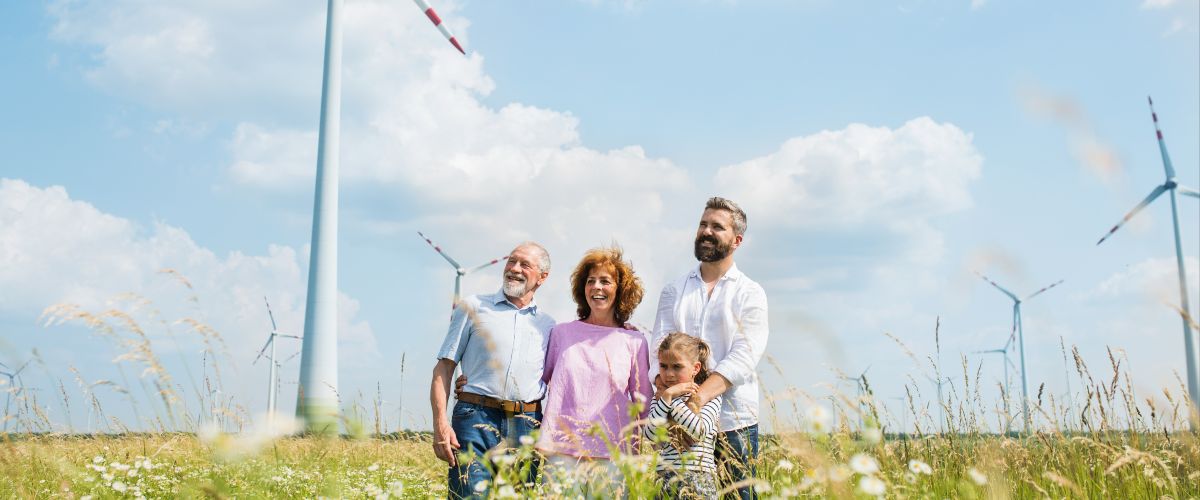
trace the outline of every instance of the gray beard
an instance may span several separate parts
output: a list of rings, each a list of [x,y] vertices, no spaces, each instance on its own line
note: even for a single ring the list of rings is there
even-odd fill
[[[506,296],[518,298],[524,296],[528,291],[528,281],[524,282],[517,282],[509,281],[506,279],[503,284],[503,292]]]

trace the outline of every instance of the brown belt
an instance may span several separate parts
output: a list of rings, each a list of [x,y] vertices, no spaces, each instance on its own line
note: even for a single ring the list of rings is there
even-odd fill
[[[508,413],[520,413],[540,411],[540,401],[527,402],[503,400],[486,396],[465,392],[461,392],[456,395],[458,400],[463,402],[480,405],[488,408],[499,409]]]

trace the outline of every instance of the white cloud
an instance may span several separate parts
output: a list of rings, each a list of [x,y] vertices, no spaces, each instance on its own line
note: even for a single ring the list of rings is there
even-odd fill
[[[1082,294],[1081,298],[1088,300],[1106,300],[1122,298],[1137,297],[1159,303],[1179,304],[1179,288],[1177,263],[1175,257],[1164,257],[1147,259],[1132,265],[1107,277],[1094,288]],[[1197,296],[1196,282],[1200,282],[1200,260],[1193,256],[1189,256],[1183,259],[1189,285],[1189,296],[1194,303]]]
[[[840,227],[867,224],[889,224],[893,221],[911,221],[965,209],[971,205],[968,184],[979,176],[982,159],[971,143],[971,136],[951,124],[939,124],[926,117],[911,120],[896,130],[853,123],[840,131],[825,131],[787,141],[778,152],[720,169],[715,181],[756,215],[756,219],[791,227]]]
[[[985,6],[988,0],[971,0],[970,6],[971,10],[978,10]]]
[[[0,179],[0,250],[0,314],[32,317],[54,303],[75,303],[88,310],[106,308],[114,296],[130,292],[151,299],[167,320],[193,316],[221,332],[236,361],[249,361],[269,329],[262,297],[269,296],[282,331],[302,332],[307,257],[289,246],[270,246],[265,255],[249,255],[235,251],[223,258],[194,242],[184,230],[158,222],[148,233],[131,221],[102,212],[90,204],[72,199],[60,185],[41,189],[20,180]],[[339,299],[339,338],[345,356],[377,356],[371,325],[358,317],[358,301],[342,293]],[[183,288],[160,270],[172,268],[191,283],[195,304],[182,297]]]

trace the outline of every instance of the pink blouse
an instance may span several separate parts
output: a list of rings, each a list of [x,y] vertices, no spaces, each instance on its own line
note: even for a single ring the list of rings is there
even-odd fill
[[[619,328],[595,326],[579,320],[555,326],[551,331],[543,377],[547,384],[547,395],[544,402],[540,438],[535,446],[544,453],[590,458],[610,458],[610,443],[625,453],[633,449],[631,441],[640,434],[639,430],[626,428],[632,421],[629,409],[635,400],[641,403],[640,419],[646,415],[654,389],[648,377],[648,342],[641,332]]]

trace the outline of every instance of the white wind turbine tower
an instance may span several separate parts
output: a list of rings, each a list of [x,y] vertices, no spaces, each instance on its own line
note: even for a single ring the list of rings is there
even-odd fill
[[[1013,341],[1015,338],[1011,333],[1008,340],[1002,348],[986,350],[973,351],[974,354],[1001,354],[1003,357],[1004,379],[1004,391],[1005,395],[1004,402],[1004,407],[1006,416],[1011,415],[1009,408],[1009,400],[1011,397],[1010,383],[1011,379],[1008,371],[1009,365],[1016,369],[1016,367],[1010,359],[1008,351],[1011,349]],[[1005,428],[1006,435],[1009,431],[1008,422],[1006,419]]]
[[[1200,191],[1178,184],[1176,174],[1169,156],[1153,105],[1152,99],[1148,98],[1158,144],[1166,178],[1165,182],[1153,189],[1147,197],[1126,214],[1122,220],[1110,229],[1108,233],[1098,241],[1097,245],[1101,244],[1141,210],[1165,192],[1169,192],[1171,205],[1174,236],[1182,314],[1181,318],[1183,327],[1188,390],[1193,405],[1192,412],[1200,402],[1200,368],[1197,364],[1197,347],[1189,321],[1190,315],[1186,276],[1182,251],[1176,199],[1176,191],[1184,195],[1200,198]]]
[[[1022,393],[1022,415],[1025,433],[1031,432],[1031,422],[1028,405],[1028,386],[1025,351],[1023,337],[1023,326],[1021,312],[1021,304],[1062,283],[1063,279],[1051,284],[1022,299],[1012,293],[984,275],[977,273],[977,275],[1010,298],[1013,302],[1012,331],[1012,335],[1016,336],[1019,350]]]
[[[418,230],[418,235],[425,241],[455,269],[456,274],[454,292],[454,299],[452,307],[456,307],[460,298],[461,282],[462,278],[467,275],[495,264],[508,257],[507,256],[495,259],[470,269],[465,269],[454,259],[447,254],[422,233]]]
[[[924,376],[936,386],[938,401],[941,417],[941,421],[939,425],[941,432],[945,433],[946,415],[946,407],[948,403],[943,401],[943,384],[947,383],[951,386],[951,390],[954,390],[952,378],[948,376],[940,378],[931,377],[927,375]]]
[[[7,433],[10,417],[10,405],[12,396],[14,392],[24,392],[23,382],[19,390],[15,382],[20,380],[20,374],[29,364],[33,360],[28,360],[17,369],[11,372],[7,371],[0,371],[0,375],[7,377],[7,387],[3,390],[7,393],[4,414],[4,425],[3,430]],[[3,363],[0,363],[0,367],[2,367],[6,370],[12,369]]]
[[[278,369],[281,365],[277,358],[275,341],[277,337],[296,339],[301,339],[301,337],[293,335],[285,334],[279,332],[273,314],[266,297],[264,295],[264,300],[271,323],[271,330],[267,340],[252,364],[256,364],[259,359],[263,357],[269,347],[270,351],[267,357],[271,364],[269,374],[268,404],[267,408],[268,420],[269,426],[276,414],[278,379]]]

